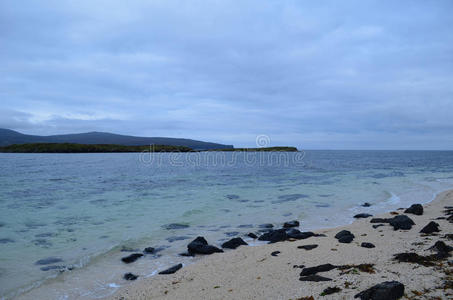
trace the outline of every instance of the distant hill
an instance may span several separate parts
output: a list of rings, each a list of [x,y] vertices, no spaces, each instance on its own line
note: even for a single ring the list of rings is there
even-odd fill
[[[37,143],[65,143],[88,144],[111,144],[131,146],[158,145],[179,146],[188,147],[195,150],[228,149],[232,149],[234,145],[225,145],[188,139],[157,137],[140,137],[123,135],[101,132],[92,132],[76,134],[41,136],[23,134],[9,129],[0,129],[0,146],[6,146],[14,144]]]

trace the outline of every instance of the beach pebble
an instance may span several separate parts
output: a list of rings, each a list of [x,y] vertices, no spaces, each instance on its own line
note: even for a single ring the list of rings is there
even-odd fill
[[[404,294],[404,286],[402,283],[395,281],[387,281],[376,285],[370,288],[355,295],[354,298],[359,298],[362,300],[396,300],[401,298]]]
[[[194,254],[207,254],[220,253],[224,251],[212,245],[208,245],[208,243],[204,238],[204,237],[199,236],[194,240],[187,246],[188,250],[189,253]]]
[[[404,213],[410,213],[416,215],[423,215],[423,206],[420,204],[412,204],[411,206],[404,211]]]
[[[421,233],[429,234],[434,232],[438,232],[440,231],[439,226],[439,224],[433,221],[429,222],[420,232]]]
[[[365,213],[362,213],[354,215],[354,218],[367,218],[373,216],[370,214]]]
[[[384,226],[384,224],[375,224],[377,225],[373,225],[371,226],[375,229],[379,227]]]
[[[128,264],[134,262],[139,258],[143,256],[143,254],[141,253],[134,253],[130,255],[122,258],[121,259],[123,262]]]
[[[297,227],[301,224],[296,220],[292,220],[294,221],[285,222],[283,226],[285,228]]]
[[[361,245],[361,247],[368,248],[375,248],[375,245],[371,243],[367,242],[362,242]]]
[[[182,263],[178,264],[167,269],[158,273],[161,275],[164,275],[173,274],[177,272],[177,271],[183,267]]]
[[[398,215],[391,219],[390,220],[389,222],[392,227],[393,225],[394,230],[402,229],[404,230],[408,230],[412,228],[412,225],[415,225],[414,221],[407,216],[405,215]]]
[[[138,277],[139,276],[132,273],[126,273],[125,275],[124,273],[123,279],[128,280],[136,280]]]
[[[452,251],[453,251],[453,247],[447,245],[442,241],[437,241],[433,246],[428,249],[433,250],[442,253],[448,253]]]
[[[279,251],[275,251],[271,253],[271,256],[278,256],[278,254],[282,253]]]
[[[299,249],[310,250],[317,248],[319,246],[316,244],[311,244],[309,245],[304,245],[296,247]]]
[[[248,245],[242,238],[238,237],[236,237],[222,244],[222,248],[235,249],[238,247],[242,245]]]

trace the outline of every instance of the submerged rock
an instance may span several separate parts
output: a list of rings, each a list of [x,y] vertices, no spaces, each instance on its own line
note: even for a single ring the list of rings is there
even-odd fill
[[[332,270],[336,268],[337,267],[331,264],[323,264],[321,265],[313,267],[305,268],[304,268],[300,274],[300,276],[306,276],[313,275],[319,272],[326,272]]]
[[[54,257],[49,257],[47,258],[41,259],[35,262],[35,265],[45,265],[52,264],[64,261],[60,258]]]
[[[224,251],[214,246],[208,244],[208,243],[204,238],[204,237],[199,236],[194,240],[187,246],[188,250],[189,253],[196,254],[205,254],[207,255],[215,253],[220,253]]]
[[[407,216],[405,215],[398,215],[391,219],[390,219],[389,223],[392,227],[393,225],[394,230],[402,229],[405,230],[410,230],[412,227],[412,225],[415,225],[414,221]]]
[[[242,245],[248,245],[242,238],[238,237],[236,237],[222,244],[222,248],[235,249],[238,247]]]
[[[362,213],[354,215],[354,218],[367,218],[373,216],[370,214],[365,213]]]
[[[130,255],[122,258],[121,259],[124,263],[128,264],[134,262],[139,258],[143,256],[143,254],[141,253],[134,253]]]
[[[178,229],[182,229],[190,227],[190,226],[186,224],[176,223],[172,223],[170,224],[165,225],[161,226],[165,229],[170,230]]]
[[[51,266],[45,266],[40,268],[41,271],[43,271],[56,270],[63,271],[67,269],[66,266],[60,265],[53,265]]]
[[[254,239],[257,239],[259,237],[254,233],[248,233],[247,236]]]
[[[124,274],[123,278],[126,280],[130,280],[132,281],[137,279],[138,277],[139,276],[132,273],[127,273],[125,274]]]
[[[283,226],[285,228],[298,227],[300,225],[299,221],[295,220],[287,222],[285,222]]]
[[[375,245],[371,243],[367,242],[362,242],[361,245],[361,247],[368,248],[375,248]]]
[[[257,227],[265,229],[270,229],[274,227],[274,225],[269,223],[265,223],[267,224],[261,224]]]
[[[439,224],[433,221],[429,222],[420,232],[421,233],[429,234],[434,232],[438,232],[440,231],[439,226]]]
[[[402,283],[395,281],[387,281],[376,285],[370,288],[355,295],[354,298],[359,298],[362,300],[396,300],[401,298],[404,294],[404,286]]]
[[[178,264],[167,269],[158,273],[161,275],[164,275],[173,274],[177,272],[177,271],[183,267],[182,263]]]
[[[155,248],[153,247],[148,247],[144,249],[143,252],[147,254],[153,254],[155,250]]]
[[[423,206],[420,204],[412,204],[411,206],[404,211],[404,213],[410,213],[416,215],[423,215]]]
[[[366,202],[361,205],[363,207],[369,207],[372,205],[370,203]]]
[[[351,243],[355,237],[350,231],[346,230],[341,230],[343,231],[338,232],[335,236],[336,239],[341,243]]]

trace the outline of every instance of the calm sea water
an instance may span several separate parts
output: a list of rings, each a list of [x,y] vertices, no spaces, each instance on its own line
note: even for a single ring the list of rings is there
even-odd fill
[[[440,191],[453,187],[453,152],[429,151],[307,151],[295,153],[233,153],[229,152],[176,154],[165,153],[145,154],[0,154],[0,295],[5,298],[11,298],[33,288],[32,292],[50,299],[97,298],[111,294],[121,285],[128,284],[121,277],[126,272],[132,272],[146,278],[175,263],[191,263],[197,259],[178,257],[192,237],[204,235],[210,243],[217,245],[230,236],[242,236],[249,232],[257,231],[260,223],[273,223],[277,226],[285,221],[296,219],[301,222],[301,229],[308,230],[352,222],[353,215],[359,212],[377,213],[415,203],[429,202]],[[161,247],[157,255],[148,255],[129,266],[124,264],[119,259],[129,253],[120,251],[124,247],[142,250],[146,246]],[[59,269],[70,268],[64,272],[56,269],[44,271],[37,261],[51,256],[62,260],[49,265]],[[165,229],[166,224],[179,223],[189,227],[180,229]],[[368,208],[360,207],[364,201],[374,204]]]

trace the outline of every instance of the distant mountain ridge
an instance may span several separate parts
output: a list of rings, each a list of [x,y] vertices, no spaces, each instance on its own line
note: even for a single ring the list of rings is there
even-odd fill
[[[37,143],[66,143],[89,144],[113,144],[131,146],[156,145],[183,146],[191,148],[195,150],[226,149],[232,149],[234,145],[226,145],[189,139],[160,137],[141,137],[116,134],[103,132],[93,132],[73,134],[42,136],[23,134],[13,130],[0,128],[0,146],[6,146],[14,144]]]

